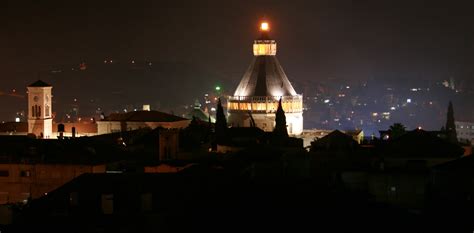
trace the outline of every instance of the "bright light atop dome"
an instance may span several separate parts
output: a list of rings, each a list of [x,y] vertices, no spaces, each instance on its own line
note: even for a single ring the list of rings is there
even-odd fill
[[[261,25],[260,29],[263,31],[269,31],[269,24],[266,22],[262,22]]]

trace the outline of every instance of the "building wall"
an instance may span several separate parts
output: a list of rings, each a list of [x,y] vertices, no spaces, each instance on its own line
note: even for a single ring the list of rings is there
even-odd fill
[[[457,136],[458,140],[464,142],[468,141],[469,142],[472,144],[474,144],[474,122],[467,122],[459,121],[455,121]]]
[[[144,172],[147,173],[176,173],[181,171],[194,165],[195,164],[187,164],[183,166],[174,166],[166,164],[159,164],[161,165],[153,166],[145,166],[144,168]]]
[[[223,145],[219,145],[218,143],[216,151],[218,153],[232,153],[244,150],[246,148],[242,147],[235,146]]]
[[[61,123],[56,122],[52,122],[52,133],[50,138],[57,139],[59,135],[58,130],[58,125],[63,124],[65,132],[63,134],[64,137],[72,137],[72,128],[75,127],[76,131],[76,137],[87,136],[92,136],[97,135],[97,122],[76,122],[72,123],[66,122],[68,123],[60,122]],[[28,128],[33,128],[36,126],[30,127],[28,122],[8,122],[0,125],[0,135],[28,135]],[[43,123],[42,119],[39,123],[39,125]],[[42,128],[43,126],[37,127]]]
[[[159,157],[160,161],[177,159],[178,158],[179,146],[179,132],[180,131],[171,129],[169,130],[160,130],[159,133]]]
[[[374,195],[375,201],[389,203],[391,204],[408,208],[419,209],[423,207],[427,183],[428,181],[428,174],[421,172],[400,172],[396,173],[371,173],[368,178],[368,190],[370,194]]]
[[[86,136],[90,137],[91,136],[95,136],[99,134],[97,133],[89,133],[79,132],[75,134],[75,137],[82,137]],[[51,138],[56,139],[60,136],[60,133],[58,132],[53,132]],[[64,132],[62,136],[65,137],[72,137],[72,132]]]
[[[303,118],[302,113],[285,113],[287,125],[288,133],[291,135],[301,135],[303,131]],[[275,113],[251,113],[257,127],[265,131],[269,132],[273,131],[275,124]],[[248,112],[234,112],[229,114],[229,124],[234,127],[250,127],[251,121]]]
[[[58,138],[59,136],[58,128],[61,123],[64,127],[63,137],[72,137],[72,129],[74,126],[75,130],[75,137],[89,136],[93,136],[97,135],[98,131],[98,127],[96,122],[76,122],[72,123],[68,122],[62,122],[58,123],[53,123],[53,138]]]
[[[0,164],[0,204],[23,202],[30,198],[38,198],[55,189],[63,185],[79,175],[86,173],[101,173],[105,172],[105,165],[69,165],[37,164]]]
[[[384,157],[384,166],[387,167],[403,168],[408,167],[414,162],[414,163],[418,163],[422,162],[424,167],[431,167],[451,161],[456,159],[458,158],[440,157],[433,157],[429,158],[425,157],[412,157],[408,158],[398,157]]]
[[[52,138],[52,119],[29,119],[28,122],[28,133],[30,133],[34,134],[38,137],[41,137],[42,134],[44,136],[41,138]]]
[[[145,128],[150,127],[148,128],[154,129],[158,127],[162,127],[168,129],[177,129],[184,128],[188,126],[191,120],[182,120],[184,121],[168,122],[131,122],[109,121],[101,121],[97,122],[98,126],[98,134],[105,134],[124,131],[136,130],[141,128]]]
[[[0,135],[5,136],[26,136],[27,134],[27,132],[0,132]]]

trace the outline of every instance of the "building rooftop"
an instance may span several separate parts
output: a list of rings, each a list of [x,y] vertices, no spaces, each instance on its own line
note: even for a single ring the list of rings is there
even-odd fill
[[[37,81],[29,85],[28,87],[51,87],[51,85],[41,80],[37,80]]]
[[[65,127],[65,132],[69,133],[72,132],[72,127],[75,127],[76,131],[76,133],[85,134],[83,133],[93,134],[97,133],[97,124],[94,122],[78,122],[76,123],[53,123],[52,130],[52,132],[58,132],[58,126],[59,124],[63,124]],[[28,133],[28,122],[7,122],[3,123],[0,123],[0,133],[10,133],[8,132],[17,133]]]
[[[417,130],[410,131],[395,139],[389,141],[384,145],[383,143],[382,146],[381,151],[384,155],[392,157],[411,157],[415,158],[420,157],[434,157],[451,158],[460,157],[464,154],[464,149],[458,145],[437,136],[432,132],[416,129]]]
[[[352,149],[356,148],[359,146],[357,142],[349,135],[338,130],[333,131],[327,135],[311,143],[312,148],[317,149],[331,150]]]
[[[17,133],[27,133],[28,131],[28,123],[26,122],[3,122],[5,123],[0,123],[0,133],[14,132]]]
[[[106,117],[103,121],[126,121],[147,122],[171,122],[182,121],[187,120],[187,119],[177,116],[170,114],[157,111],[132,111],[134,112],[122,113],[113,113]]]
[[[25,136],[0,136],[0,147],[3,148],[0,152],[0,163],[13,163],[36,164],[79,164],[88,165],[103,164],[124,159],[126,154],[117,143],[98,140],[92,137],[84,137],[72,139],[58,140],[47,140],[35,139]]]

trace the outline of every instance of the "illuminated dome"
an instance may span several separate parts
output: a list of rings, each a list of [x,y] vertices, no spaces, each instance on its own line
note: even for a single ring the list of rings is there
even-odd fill
[[[277,48],[276,40],[269,39],[268,33],[270,29],[268,22],[263,22],[260,27],[261,37],[254,41],[253,48],[254,58],[252,62],[243,77],[233,96],[295,96],[297,94],[288,79],[276,56]]]
[[[254,57],[250,65],[241,80],[235,91],[233,96],[229,97],[227,106],[229,117],[229,123],[233,126],[247,127],[251,125],[250,115],[252,115],[257,126],[266,131],[272,131],[274,126],[274,115],[277,109],[279,100],[282,99],[282,104],[287,120],[289,134],[297,135],[302,133],[303,128],[302,117],[302,111],[303,107],[301,95],[297,94],[286,75],[276,56],[277,48],[277,44],[275,40],[271,39],[268,34],[270,30],[268,22],[263,22],[260,27],[261,35],[253,44],[253,51]]]
[[[288,79],[276,57],[272,55],[263,55],[261,56],[255,56],[251,64],[244,75],[233,96],[293,96],[297,94]]]

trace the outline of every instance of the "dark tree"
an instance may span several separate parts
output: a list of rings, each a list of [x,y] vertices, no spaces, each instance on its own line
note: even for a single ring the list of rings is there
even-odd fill
[[[395,139],[401,136],[406,133],[406,128],[403,124],[399,123],[393,123],[395,124],[391,125],[389,129],[391,138],[394,139]]]
[[[212,133],[213,129],[212,120],[211,122],[211,117],[209,114],[208,119],[208,126],[209,134]]]
[[[197,118],[194,116],[192,116],[192,119],[189,125],[187,126],[192,129],[198,127],[198,125]]]
[[[219,97],[218,101],[216,115],[215,129],[215,133],[217,141],[222,141],[225,136],[227,128],[227,123],[223,108],[221,103],[221,99]]]
[[[457,134],[455,125],[454,112],[452,103],[450,100],[448,107],[447,118],[446,125],[445,127],[447,140],[451,142],[456,143],[458,142],[457,138]]]
[[[282,107],[282,104],[281,99],[280,99],[277,111],[276,110],[275,123],[275,127],[273,132],[275,136],[280,137],[288,137],[287,127],[286,122],[286,118],[285,113]]]

